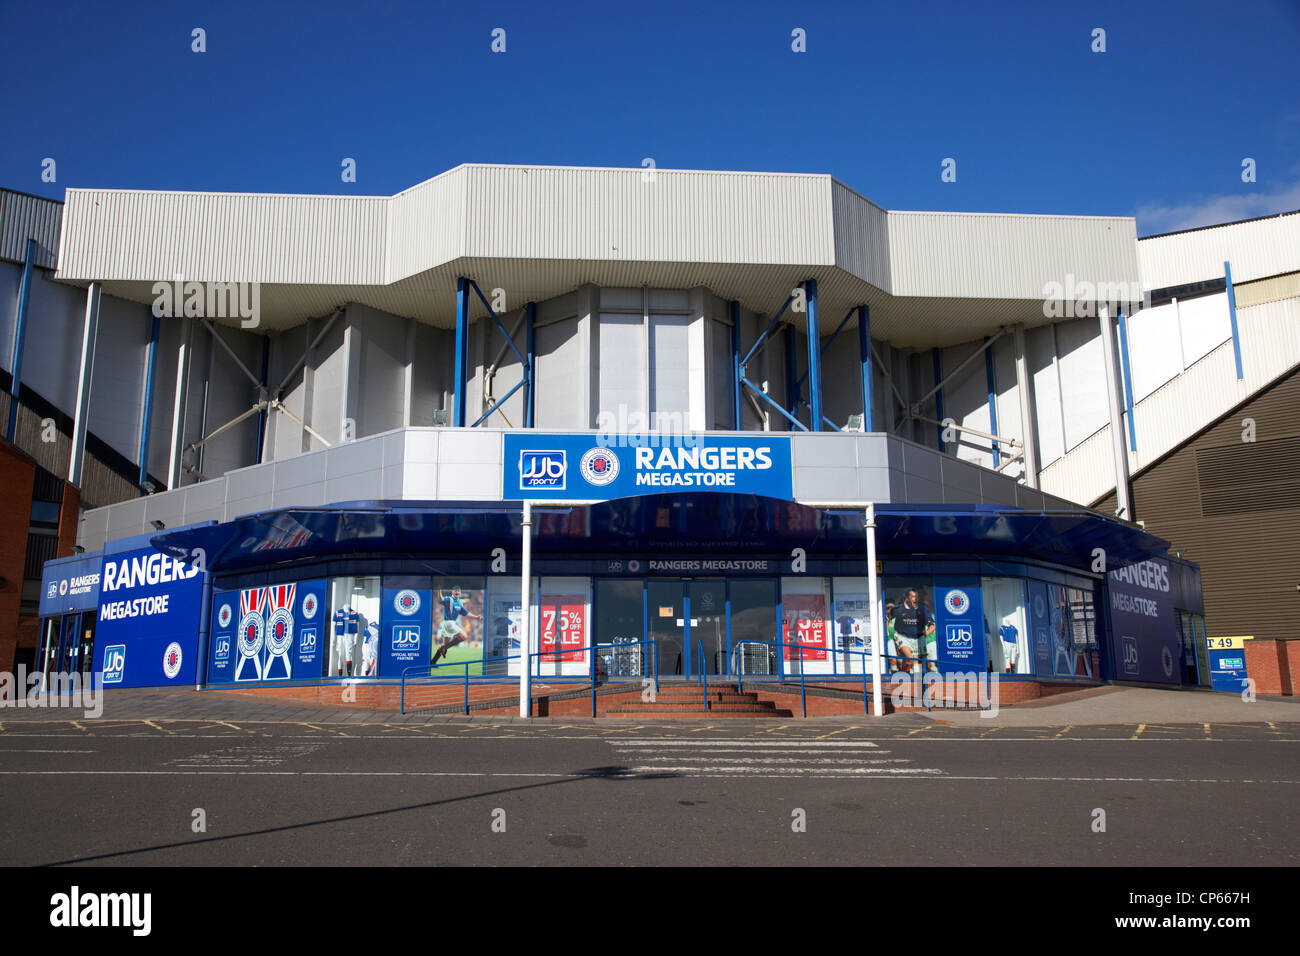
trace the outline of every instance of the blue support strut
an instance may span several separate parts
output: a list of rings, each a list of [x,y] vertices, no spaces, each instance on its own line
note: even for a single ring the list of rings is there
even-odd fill
[[[452,424],[456,427],[465,427],[465,379],[467,359],[467,331],[469,300],[469,285],[466,277],[457,277],[457,312],[456,317],[453,407],[453,417]]]
[[[1244,378],[1242,355],[1238,327],[1234,288],[1231,274],[1230,261],[1224,261],[1225,275],[1225,287],[1228,299],[1231,332],[1234,352],[1236,375],[1238,382]]]
[[[991,347],[987,345],[989,337],[985,336],[984,340],[985,344],[984,353],[986,373],[987,397],[990,425],[989,432],[994,435],[998,434],[996,399],[996,381],[994,363]],[[1000,464],[1000,445],[998,441],[991,440],[992,459],[994,468],[998,468]]]
[[[810,431],[820,431],[822,427],[822,403],[820,366],[821,350],[818,323],[818,287],[816,279],[809,279],[804,282],[807,301],[806,323],[807,327],[809,396],[811,413]]]
[[[526,346],[527,360],[525,368],[527,385],[524,397],[525,413],[525,427],[530,428],[534,427],[535,402],[535,372],[536,368],[535,335],[536,303],[529,301],[526,306]]]
[[[1127,321],[1122,311],[1118,311],[1118,318],[1121,368],[1125,401],[1125,410],[1127,414],[1128,428],[1130,450],[1136,451],[1136,441],[1134,407],[1134,394],[1132,389],[1127,329]]]
[[[871,363],[870,330],[870,316],[869,307],[865,304],[858,307],[858,331],[861,371],[861,381],[863,400],[863,428],[865,432],[874,432],[874,400],[873,375]]]

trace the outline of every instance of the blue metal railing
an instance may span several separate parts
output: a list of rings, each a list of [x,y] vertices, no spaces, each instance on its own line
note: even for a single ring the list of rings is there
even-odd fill
[[[632,642],[595,644],[574,648],[555,649],[533,652],[527,655],[532,676],[541,678],[540,669],[541,657],[557,662],[563,661],[566,655],[592,651],[591,665],[588,677],[591,681],[592,717],[596,710],[596,688],[599,681],[598,648],[627,648],[650,644],[652,651],[648,658],[653,665],[653,678],[656,695],[659,689],[658,648],[656,639]],[[456,667],[465,668],[462,675],[436,675],[431,673],[425,676],[426,681],[445,684],[459,679],[464,687],[463,712],[469,714],[470,668],[496,662],[521,660],[521,653],[469,661],[418,664],[405,668],[401,674],[400,699],[400,712],[405,715],[405,695],[408,676],[414,673]],[[475,675],[477,684],[516,683],[519,675],[480,675]],[[612,681],[607,673],[606,681],[610,683],[626,683],[626,681]],[[532,658],[538,658],[538,667],[533,670]],[[643,662],[648,659],[644,652],[641,656]],[[642,665],[639,670],[646,671]]]
[[[744,676],[743,658],[738,652],[743,645],[757,645],[799,649],[799,670],[802,716],[807,717],[806,702],[805,658],[804,651],[827,650],[821,644],[793,644],[781,641],[741,640],[733,646],[738,692],[742,692]],[[934,665],[936,673],[944,674],[939,665],[947,665],[951,668],[969,670],[969,666],[957,662],[925,657],[917,658],[881,654],[882,660],[906,661],[913,664]],[[870,716],[868,682],[869,674],[866,658],[872,656],[870,652],[843,649],[837,652],[863,657],[863,698],[864,714]],[[882,668],[882,679],[905,671],[901,668],[891,671]],[[932,709],[928,699],[922,691],[922,700],[927,711]],[[788,679],[788,675],[777,679]]]

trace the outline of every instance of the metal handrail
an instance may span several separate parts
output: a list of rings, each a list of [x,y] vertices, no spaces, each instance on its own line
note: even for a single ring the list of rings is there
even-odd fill
[[[597,673],[595,650],[602,647],[628,647],[649,644],[653,646],[652,660],[654,665],[653,677],[656,695],[659,689],[658,653],[657,640],[647,639],[642,641],[621,643],[599,643],[576,648],[556,649],[528,653],[530,673],[532,658],[550,657],[563,661],[563,655],[592,651],[592,665],[590,675],[592,683],[592,709],[595,716],[596,679]],[[402,669],[399,706],[401,714],[405,715],[405,690],[408,675],[416,671],[435,670],[447,667],[465,667],[463,675],[464,696],[463,713],[469,714],[469,667],[494,662],[522,659],[521,653],[469,661],[419,664]],[[456,675],[441,676],[429,674],[428,680],[446,682],[455,679]],[[502,683],[499,676],[491,677],[491,683]]]
[[[747,639],[735,643],[732,648],[737,652],[741,646],[752,644],[779,647],[792,647],[800,649],[799,668],[801,691],[802,716],[806,717],[806,687],[803,651],[825,649],[823,645],[802,643],[793,644],[782,641],[764,641]],[[937,658],[915,658],[896,655],[880,654],[881,660],[897,660],[958,667],[965,666],[956,661],[943,661]],[[872,656],[869,652],[844,649],[834,652],[860,656],[864,658],[863,675],[863,696],[864,714],[870,715],[867,680],[868,676],[865,658]],[[736,669],[738,685],[738,692],[743,691],[743,660],[738,656]],[[923,703],[927,711],[931,710],[931,706],[922,693]]]

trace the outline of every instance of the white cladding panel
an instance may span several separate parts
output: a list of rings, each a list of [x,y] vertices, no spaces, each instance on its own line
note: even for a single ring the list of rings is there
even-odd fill
[[[88,421],[89,430],[131,461],[138,461],[147,351],[152,329],[152,316],[146,307],[102,294]]]
[[[32,281],[22,371],[22,381],[47,400],[70,415],[75,412],[78,373],[80,362],[87,294],[86,290],[60,284],[49,280],[47,272],[35,272]]]
[[[1083,318],[1057,324],[1057,335],[1066,449],[1073,448],[1109,422],[1104,359],[1098,318]]]
[[[709,262],[827,264],[834,262],[829,176],[780,174],[656,170],[651,177],[642,170],[547,167],[464,166],[473,200],[467,206],[465,254],[472,257]]]
[[[1231,262],[1234,284],[1295,271],[1300,263],[1300,212],[1291,212],[1280,216],[1142,239],[1137,244],[1143,287],[1147,291],[1178,286],[1225,276],[1224,261]]]
[[[1183,351],[1182,359],[1185,367],[1189,367],[1231,337],[1231,321],[1226,292],[1190,299],[1180,299],[1177,305]]]
[[[179,272],[186,280],[285,283],[383,284],[388,199],[380,197],[343,197],[68,189],[59,272],[61,278],[111,280],[115,279],[170,280]]]
[[[584,420],[585,394],[581,360],[580,321],[575,317],[562,320],[537,328],[535,334],[537,373],[537,396],[535,408],[535,423],[537,428],[584,428],[588,424]]]
[[[599,363],[600,367],[598,414],[612,416],[612,422],[645,423],[647,397],[646,368],[646,329],[643,316],[638,314],[601,313],[600,319]]]
[[[892,277],[890,290],[893,295],[1037,299],[1045,297],[1045,283],[1053,281],[1066,285],[1071,274],[1077,282],[1138,283],[1135,220],[1128,218],[1010,215],[934,212],[891,212],[887,215]]]
[[[832,181],[832,204],[835,227],[835,262],[841,268],[887,292],[891,291],[888,212],[837,181]]]

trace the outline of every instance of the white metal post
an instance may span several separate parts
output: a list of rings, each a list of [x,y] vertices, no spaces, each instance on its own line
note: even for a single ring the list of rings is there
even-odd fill
[[[528,719],[531,715],[531,619],[530,596],[531,558],[531,533],[532,517],[531,502],[526,499],[523,503],[522,534],[521,590],[520,655],[520,716]]]
[[[873,502],[866,505],[865,522],[869,589],[872,659],[873,715],[879,717],[883,715],[881,667],[881,661],[884,650],[883,625],[879,611],[879,591],[876,570],[877,566],[876,549],[876,526]]]

